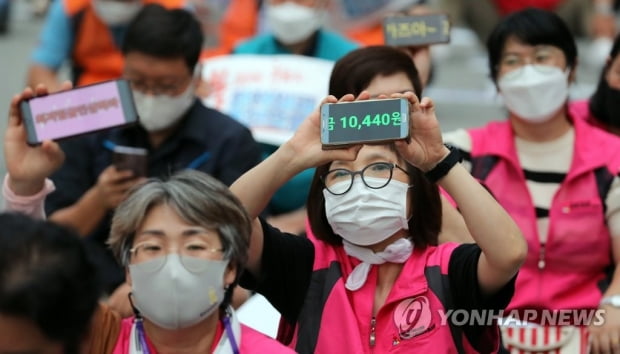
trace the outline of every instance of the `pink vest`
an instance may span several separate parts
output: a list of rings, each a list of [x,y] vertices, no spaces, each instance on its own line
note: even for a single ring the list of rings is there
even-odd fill
[[[592,125],[601,129],[605,130],[605,128],[591,113],[589,109],[589,100],[581,100],[577,101],[569,102],[569,113],[573,119],[579,119],[587,122]]]
[[[517,155],[514,143],[515,139],[509,121],[493,122],[484,127],[468,131],[472,140],[472,174],[486,185],[519,226],[528,243],[528,256],[518,275],[514,297],[508,309],[597,309],[607,278],[606,271],[612,270],[611,245],[610,234],[605,222],[604,201],[613,179],[620,167],[620,139],[590,125],[582,118],[573,119],[575,134],[575,145],[571,167],[555,195],[549,213],[549,228],[547,244],[543,251],[539,239],[535,211]]]
[[[452,304],[447,273],[450,256],[457,244],[444,244],[424,249],[416,249],[403,268],[384,304],[376,316],[374,327],[375,345],[371,346],[370,341],[372,329],[371,320],[377,277],[377,267],[372,267],[365,285],[357,291],[350,291],[345,288],[345,280],[359,261],[345,254],[342,246],[331,246],[308,235],[315,245],[315,259],[311,282],[298,322],[294,329],[281,322],[280,339],[288,343],[300,353],[443,353],[475,353],[465,336],[458,328],[442,324],[440,312]],[[480,338],[485,347],[480,350],[486,353],[495,352],[499,345],[497,327],[491,326]]]
[[[266,353],[283,354],[293,354],[294,351],[262,333],[255,330],[245,325],[241,324],[241,341],[239,349],[241,353],[250,353],[262,354]],[[133,317],[121,320],[121,328],[117,342],[112,354],[129,354],[131,328],[133,323]],[[150,354],[157,354],[157,352],[149,339],[146,338]]]

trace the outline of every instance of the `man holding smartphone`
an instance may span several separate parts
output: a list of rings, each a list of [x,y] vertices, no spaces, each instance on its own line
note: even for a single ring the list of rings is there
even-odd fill
[[[164,177],[182,169],[197,169],[212,175],[228,185],[260,161],[260,150],[248,129],[230,117],[204,106],[193,94],[198,79],[196,67],[203,40],[200,23],[186,10],[168,10],[158,5],[147,5],[137,15],[129,26],[123,47],[125,63],[123,77],[130,82],[141,124],[69,139],[60,143],[66,155],[65,165],[51,177],[57,188],[46,200],[46,211],[50,219],[73,227],[88,240],[97,255],[105,277],[106,289],[109,293],[124,281],[124,272],[115,262],[105,244],[107,239],[112,211],[124,198],[129,188],[140,182],[143,177],[137,176],[129,170],[118,170],[113,163],[114,149],[121,146],[147,149],[147,177]]]

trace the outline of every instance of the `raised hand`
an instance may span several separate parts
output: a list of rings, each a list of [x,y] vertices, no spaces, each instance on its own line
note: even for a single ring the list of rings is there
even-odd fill
[[[361,145],[338,149],[328,150],[323,150],[320,137],[321,132],[320,111],[319,107],[309,115],[300,126],[293,137],[285,144],[295,155],[295,163],[299,163],[302,169],[313,167],[335,160],[354,160],[356,157]],[[343,96],[339,101],[333,96],[329,96],[324,99],[321,104],[343,102],[350,102],[356,100],[366,100],[371,97],[367,92],[363,92],[356,98],[350,94]]]
[[[35,194],[43,188],[45,179],[61,166],[64,160],[64,154],[56,142],[50,141],[44,141],[40,146],[29,146],[26,141],[26,130],[22,118],[19,106],[22,101],[36,96],[40,96],[48,94],[47,88],[40,84],[36,89],[26,88],[21,93],[14,96],[10,105],[8,126],[5,134],[4,145],[4,154],[7,171],[9,175],[9,186],[14,193],[25,196]],[[65,82],[60,89],[64,90],[72,89],[71,82]]]
[[[404,158],[423,171],[427,171],[431,169],[445,157],[450,152],[443,144],[440,127],[436,117],[434,104],[430,98],[424,98],[420,102],[414,93],[409,92],[402,94],[395,94],[391,97],[396,98],[404,97],[408,99],[410,103],[410,141],[396,141],[397,148]]]

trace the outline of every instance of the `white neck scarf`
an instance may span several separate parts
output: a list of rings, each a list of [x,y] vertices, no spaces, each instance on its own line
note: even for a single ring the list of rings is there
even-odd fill
[[[384,251],[376,253],[369,249],[364,247],[358,246],[343,239],[344,249],[347,254],[358,259],[363,262],[356,266],[348,277],[345,286],[349,290],[354,291],[359,289],[366,283],[368,274],[372,265],[381,264],[388,262],[395,263],[404,263],[412,254],[414,247],[411,241],[406,238],[401,238],[386,247]]]
[[[129,354],[149,354],[148,348],[144,348],[140,343],[140,340],[136,328],[136,321],[134,321],[131,329]],[[233,338],[237,348],[240,348],[241,344],[241,325],[232,307],[229,306],[228,310],[230,314],[230,326],[231,326],[234,338]],[[233,346],[231,344],[231,340],[228,339],[228,333],[224,327],[222,335],[213,353],[214,354],[234,354]]]

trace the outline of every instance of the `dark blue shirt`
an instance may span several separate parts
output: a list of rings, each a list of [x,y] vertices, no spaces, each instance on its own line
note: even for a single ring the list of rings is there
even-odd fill
[[[260,149],[247,128],[232,118],[217,111],[206,107],[197,100],[182,119],[176,131],[156,149],[150,145],[147,132],[140,125],[104,131],[62,141],[60,144],[67,157],[64,164],[52,177],[57,189],[46,198],[46,212],[49,216],[56,210],[70,206],[78,201],[89,189],[95,185],[99,176],[112,162],[112,152],[108,147],[113,144],[145,148],[149,151],[148,160],[148,176],[164,178],[180,170],[191,168],[210,174],[227,185],[231,184],[245,172],[257,164],[261,159]],[[102,269],[106,290],[112,290],[124,280],[124,271],[115,261],[105,244],[108,237],[112,213],[110,212],[91,235],[87,236],[87,241]]]

